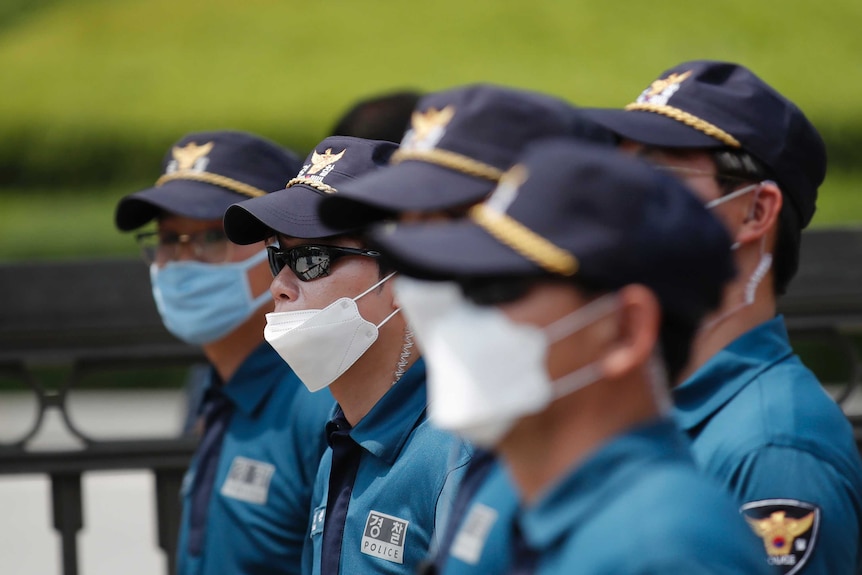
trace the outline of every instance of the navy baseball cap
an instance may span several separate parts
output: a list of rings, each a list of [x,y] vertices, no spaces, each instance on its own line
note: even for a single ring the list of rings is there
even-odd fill
[[[301,166],[299,158],[291,152],[266,139],[248,133],[233,131],[213,131],[187,134],[168,151],[163,161],[163,174],[153,187],[123,197],[116,208],[115,223],[120,230],[129,231],[138,228],[155,218],[163,211],[195,219],[208,220],[221,219],[229,206],[245,198],[263,196],[273,190],[282,188]]]
[[[547,277],[568,278],[600,290],[614,290],[629,284],[644,284],[655,292],[666,312],[696,321],[720,302],[723,284],[735,274],[728,232],[683,183],[640,160],[617,151],[575,141],[540,141],[528,147],[520,162],[508,170],[487,200],[471,208],[464,219],[421,223],[381,224],[372,229],[371,240],[394,269],[416,277],[439,280],[489,277]]]
[[[758,159],[769,169],[797,214],[800,229],[807,226],[815,211],[818,188],[824,180],[826,171],[826,151],[821,136],[799,108],[748,69],[738,64],[713,61],[689,61],[667,70],[623,110],[599,109],[586,111],[593,119],[625,138],[651,146],[685,148],[726,148],[744,151]]]
[[[492,190],[505,170],[513,164],[527,143],[544,138],[573,136],[613,145],[616,139],[613,133],[587,118],[574,107],[559,99],[539,93],[479,83],[432,94],[421,99],[412,115],[411,124],[387,169],[362,178],[340,189],[341,194],[326,199],[321,205],[321,219],[333,226],[360,218],[369,223],[406,211],[432,211],[468,205],[481,200]]]
[[[339,226],[327,225],[318,218],[318,206],[325,197],[338,193],[343,185],[362,175],[384,167],[397,147],[396,143],[345,136],[331,136],[319,143],[307,158],[296,176],[287,182],[286,188],[269,195],[240,202],[227,209],[224,219],[225,232],[230,240],[239,244],[248,244],[263,240],[275,232],[298,238],[322,238],[351,232],[362,226],[345,219]]]

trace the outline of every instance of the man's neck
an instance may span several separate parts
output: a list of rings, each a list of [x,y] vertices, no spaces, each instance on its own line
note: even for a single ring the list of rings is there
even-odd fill
[[[379,338],[358,361],[330,385],[330,390],[349,423],[354,426],[371,411],[376,404],[391,388],[395,380],[395,371],[402,353],[404,337],[404,323],[393,319],[385,328],[380,330]],[[414,347],[404,370],[409,369],[420,356]]]
[[[660,414],[649,386],[646,373],[638,373],[623,380],[602,381],[556,401],[543,412],[521,419],[499,446],[499,450],[509,468],[523,500],[529,504],[534,503],[539,496],[592,453],[612,439],[630,429],[657,418]]]
[[[222,339],[202,346],[204,354],[223,380],[226,384],[247,358],[263,341],[263,331],[266,324],[265,314],[271,309],[264,308],[253,315],[236,329]]]
[[[744,334],[775,317],[776,313],[776,300],[772,285],[772,273],[757,287],[754,302],[750,305],[744,305],[744,297],[745,279],[733,283],[726,288],[721,307],[718,311],[705,318],[692,343],[689,362],[677,381],[677,385],[682,383],[716,354]]]

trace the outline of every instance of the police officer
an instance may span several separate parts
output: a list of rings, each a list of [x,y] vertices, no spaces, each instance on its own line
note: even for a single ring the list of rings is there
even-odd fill
[[[574,107],[559,99],[535,92],[487,84],[473,84],[431,94],[421,100],[412,114],[411,124],[389,166],[340,187],[340,193],[326,197],[321,203],[320,213],[322,221],[335,225],[345,221],[397,218],[402,221],[457,217],[490,193],[504,171],[513,165],[526,145],[540,139],[559,137],[575,138],[612,145],[616,142],[613,134],[587,118]],[[479,450],[471,460],[448,515],[446,526],[433,553],[434,568],[451,573],[498,573],[507,571],[511,556],[509,521],[517,508],[517,498],[510,477],[489,451]],[[452,546],[460,529],[471,527],[467,517],[475,509],[491,509],[497,517],[479,551],[460,545]]]
[[[435,423],[499,452],[517,487],[521,502],[514,526],[515,573],[768,573],[756,541],[729,496],[696,471],[682,435],[664,414],[669,404],[664,370],[674,376],[686,363],[689,339],[704,313],[718,305],[722,285],[733,273],[728,234],[692,194],[675,180],[614,151],[559,139],[533,144],[486,201],[471,208],[465,220],[381,227],[372,238],[400,274],[394,287],[429,362],[430,416]],[[478,552],[496,515],[487,507],[468,516],[470,527],[453,546],[465,555]],[[660,357],[659,341],[675,350]],[[412,280],[404,275],[449,282]]]
[[[825,148],[817,131],[797,107],[745,67],[725,62],[691,61],[667,70],[623,110],[597,110],[593,117],[623,137],[622,147],[648,158],[687,181],[727,227],[734,239],[734,255],[740,274],[727,289],[721,307],[706,320],[696,339],[687,379],[674,390],[675,417],[691,438],[698,463],[736,496],[751,527],[762,538],[767,561],[785,573],[852,574],[862,568],[862,470],[851,427],[841,411],[791,349],[782,317],[776,315],[776,298],[785,291],[798,266],[801,233],[814,215],[817,190],[825,176]]]
[[[227,573],[246,574],[298,574],[314,476],[325,446],[322,430],[334,400],[327,394],[311,395],[262,336],[266,313],[272,309],[265,249],[262,241],[238,247],[227,240],[221,219],[228,206],[244,198],[259,196],[282,186],[297,171],[300,160],[274,143],[246,133],[222,131],[193,133],[181,138],[166,154],[163,174],[153,187],[121,198],[114,217],[119,230],[134,230],[155,219],[157,230],[137,234],[150,268],[154,299],[167,329],[181,340],[201,346],[210,366],[200,420],[204,434],[185,480],[182,494],[183,512],[177,560],[180,575]]]
[[[316,215],[319,202],[349,181],[385,165],[397,144],[349,137],[330,137],[317,145],[285,190],[235,205],[226,212],[225,225],[229,238],[242,244],[267,240],[273,279],[271,291],[276,303],[275,312],[268,315],[265,337],[312,392],[330,388],[338,406],[325,428],[330,447],[322,459],[314,490],[310,527],[303,559],[303,572],[326,575],[382,572],[411,574],[430,548],[440,513],[469,458],[469,452],[460,440],[429,425],[426,418],[425,368],[392,295],[391,273],[380,266],[379,252],[368,249],[356,235],[356,226],[327,227]]]

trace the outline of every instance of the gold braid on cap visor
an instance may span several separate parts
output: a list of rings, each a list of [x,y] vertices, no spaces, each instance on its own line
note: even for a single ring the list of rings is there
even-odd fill
[[[642,111],[651,112],[663,115],[684,124],[718,140],[728,146],[735,148],[741,148],[740,142],[731,135],[720,128],[692,114],[671,106],[646,103],[632,103],[625,107],[625,111]]]
[[[571,276],[575,274],[579,266],[578,261],[574,255],[550,242],[516,220],[505,214],[489,208],[483,204],[479,204],[472,207],[468,213],[469,217],[501,243],[509,247],[522,256],[549,272],[565,276]]]
[[[292,187],[292,186],[300,184],[308,186],[325,193],[330,194],[337,193],[337,190],[333,187],[323,183],[300,177],[291,179],[286,185],[285,189]]]
[[[503,174],[502,170],[457,153],[437,148],[429,150],[414,150],[398,149],[391,157],[390,164],[395,165],[407,160],[412,160],[435,164],[447,168],[472,176],[483,178],[496,183]]]
[[[157,181],[155,185],[159,187],[170,181],[179,180],[194,180],[219,186],[240,194],[250,197],[260,197],[268,193],[255,187],[222,175],[206,172],[196,172],[187,170],[183,170],[163,175]]]

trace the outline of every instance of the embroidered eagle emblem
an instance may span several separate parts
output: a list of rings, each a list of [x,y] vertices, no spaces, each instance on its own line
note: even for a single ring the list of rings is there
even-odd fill
[[[311,159],[312,166],[307,172],[309,175],[318,173],[326,167],[336,162],[342,158],[346,150],[346,148],[337,154],[332,154],[332,148],[327,148],[323,154],[319,154],[314,150]]]
[[[202,158],[206,157],[210,152],[214,145],[213,141],[199,146],[195,142],[191,142],[183,147],[174,146],[172,150],[173,157],[176,162],[176,166],[178,170],[190,170],[194,168],[196,163]]]
[[[787,554],[791,548],[795,539],[810,529],[815,518],[815,512],[813,511],[804,516],[797,519],[786,517],[786,511],[776,511],[763,519],[753,519],[746,516],[746,520],[758,536],[762,538],[768,555],[774,556]]]
[[[440,110],[430,108],[423,113],[416,111],[413,112],[411,118],[411,128],[413,132],[413,138],[419,141],[423,141],[436,129],[443,128],[450,122],[454,115],[455,111],[453,106],[449,105]]]
[[[673,73],[663,79],[656,79],[647,90],[645,95],[648,97],[659,95],[672,86],[678,85],[691,75],[691,71],[687,71],[683,73]]]

